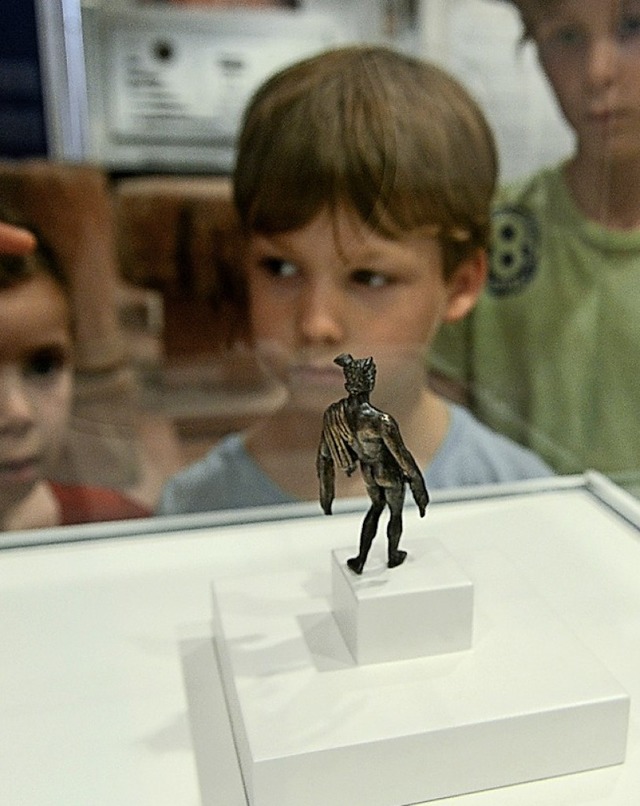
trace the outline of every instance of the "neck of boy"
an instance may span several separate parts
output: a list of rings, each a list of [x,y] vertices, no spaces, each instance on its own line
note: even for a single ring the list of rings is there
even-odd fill
[[[620,160],[613,162],[604,158],[596,159],[578,154],[565,168],[565,178],[571,194],[580,211],[591,221],[612,230],[626,231],[640,228],[640,161],[630,159],[626,161]]]

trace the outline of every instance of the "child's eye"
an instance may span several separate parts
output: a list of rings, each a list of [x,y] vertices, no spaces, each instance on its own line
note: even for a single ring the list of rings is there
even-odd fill
[[[38,379],[47,379],[62,370],[67,365],[67,356],[63,350],[56,348],[43,348],[34,352],[28,356],[24,364],[24,371],[26,376]]]
[[[260,261],[261,267],[271,276],[284,279],[293,277],[298,274],[298,268],[292,263],[283,259],[273,258],[265,258]]]
[[[576,26],[565,26],[559,28],[554,31],[551,37],[551,40],[554,44],[567,47],[575,47],[583,43],[584,37],[581,31]]]
[[[618,24],[618,36],[621,41],[640,35],[640,15],[627,14],[629,15],[623,15]]]
[[[559,51],[576,49],[584,45],[585,41],[585,34],[581,27],[571,22],[542,22],[535,33],[539,46],[552,52]]]
[[[350,277],[351,281],[358,285],[362,285],[371,288],[380,288],[389,285],[392,281],[391,277],[381,272],[367,269],[363,269],[352,272]]]

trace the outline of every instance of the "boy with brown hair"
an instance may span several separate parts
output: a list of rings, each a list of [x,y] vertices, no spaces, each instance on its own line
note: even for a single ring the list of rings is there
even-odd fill
[[[581,472],[588,467],[615,474],[637,473],[640,466],[640,432],[637,427],[640,392],[637,355],[640,344],[640,102],[640,0],[512,0],[523,20],[524,36],[534,41],[540,62],[567,122],[575,133],[575,151],[570,158],[500,190],[494,204],[494,229],[488,287],[470,318],[455,328],[444,327],[434,348],[434,362],[440,372],[463,381],[471,396],[471,406],[482,421],[537,451],[560,472]]]
[[[461,319],[473,306],[485,280],[490,203],[497,171],[493,139],[479,108],[458,83],[437,67],[383,47],[351,47],[328,51],[283,70],[263,84],[247,107],[240,137],[234,180],[235,201],[248,239],[245,269],[252,342],[267,369],[281,381],[288,392],[285,404],[244,432],[226,437],[204,459],[179,474],[165,487],[160,513],[189,512],[317,499],[315,460],[324,409],[343,395],[343,376],[333,359],[340,353],[374,356],[378,371],[374,404],[393,415],[430,488],[548,475],[549,469],[535,456],[478,424],[467,412],[435,395],[425,384],[425,356],[442,321]],[[365,495],[361,478],[340,478],[339,496]]]

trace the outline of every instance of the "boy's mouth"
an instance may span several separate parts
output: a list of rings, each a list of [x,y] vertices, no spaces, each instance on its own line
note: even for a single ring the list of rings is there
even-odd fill
[[[0,460],[0,481],[29,482],[39,478],[39,471],[40,463],[39,458],[35,456],[17,459]]]
[[[614,122],[623,120],[627,117],[627,113],[623,110],[619,109],[595,109],[588,112],[588,119],[597,124],[605,125],[614,123]]]
[[[301,363],[293,366],[291,370],[291,377],[299,383],[303,383],[315,386],[323,386],[338,387],[342,386],[344,382],[343,373],[336,365],[324,363]]]

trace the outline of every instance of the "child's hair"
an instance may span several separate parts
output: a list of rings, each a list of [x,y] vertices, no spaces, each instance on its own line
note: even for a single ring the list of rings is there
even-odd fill
[[[560,0],[507,0],[518,10],[523,26],[522,42],[532,39],[534,34],[534,21],[552,12],[559,4]]]
[[[235,202],[244,228],[266,234],[301,228],[325,207],[334,210],[341,204],[349,205],[370,228],[386,237],[397,238],[420,227],[438,237],[443,248],[445,278],[476,249],[488,247],[490,228],[490,204],[497,178],[497,156],[493,135],[478,105],[454,78],[433,65],[382,46],[350,46],[321,53],[278,72],[256,92],[246,111],[239,140],[234,182]]]
[[[36,237],[36,246],[33,252],[23,255],[12,255],[0,253],[0,290],[6,289],[21,283],[38,274],[44,274],[50,277],[66,292],[67,288],[67,281],[51,249],[33,228],[21,221],[6,208],[0,204],[0,218],[3,222],[23,227],[33,233]]]

